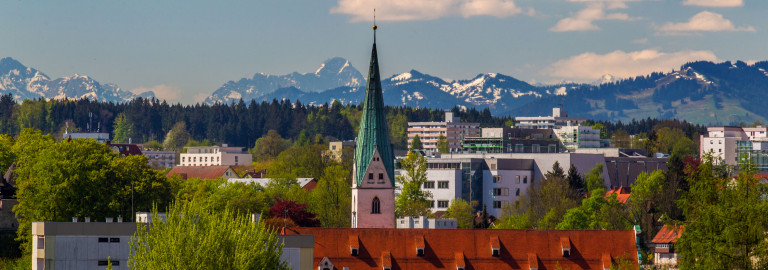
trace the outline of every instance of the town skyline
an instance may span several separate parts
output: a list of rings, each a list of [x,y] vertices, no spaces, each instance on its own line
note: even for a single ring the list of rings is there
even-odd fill
[[[115,83],[123,89],[134,92],[153,90],[159,98],[188,104],[200,101],[224,83],[261,72],[278,75],[294,72],[311,73],[325,60],[335,56],[347,58],[357,69],[367,64],[367,44],[372,41],[370,30],[375,7],[379,36],[382,76],[386,77],[414,69],[447,79],[469,79],[480,73],[503,73],[531,83],[549,83],[559,81],[592,82],[606,73],[622,78],[658,71],[668,72],[689,61],[702,60],[718,61],[739,60],[749,62],[766,59],[759,46],[766,42],[766,35],[759,35],[768,3],[736,0],[634,1],[543,1],[463,0],[439,2],[357,1],[340,0],[311,2],[285,1],[270,3],[227,2],[212,4],[197,2],[109,2],[79,1],[66,3],[7,2],[0,5],[3,9],[17,11],[3,17],[0,30],[6,41],[0,44],[0,51],[52,77],[72,76],[76,73],[88,75],[102,82]]]

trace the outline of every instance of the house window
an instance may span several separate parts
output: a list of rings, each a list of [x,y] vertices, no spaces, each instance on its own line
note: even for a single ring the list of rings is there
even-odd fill
[[[447,189],[449,188],[449,184],[448,181],[438,181],[438,189]]]
[[[520,184],[520,175],[516,175],[516,183],[519,184]]]
[[[370,180],[375,179],[373,177],[373,173],[369,173],[368,178],[368,179],[372,179]]]
[[[109,242],[114,243],[118,243],[120,242],[120,238],[111,238],[110,237]]]
[[[523,184],[526,184],[527,182],[527,176],[524,176],[523,180]]]
[[[509,195],[508,188],[494,188],[493,191],[493,195],[496,196],[507,196]]]
[[[379,173],[379,178],[377,179],[383,180],[384,178],[384,174],[383,173]]]
[[[433,181],[428,181],[424,182],[423,188],[426,189],[431,189],[435,188],[435,182]]]
[[[496,176],[493,176],[493,183],[501,183],[502,181],[502,176],[498,175],[494,175]]]
[[[434,200],[430,200],[428,201],[430,205],[430,208],[434,208],[435,204],[435,201]]]
[[[336,145],[332,145],[332,150],[336,150]]]
[[[447,208],[449,205],[449,201],[438,201],[438,208]]]
[[[502,202],[500,201],[493,201],[493,208],[498,209],[502,207],[501,204],[502,206]]]
[[[106,237],[99,237],[98,240],[99,243],[106,243],[108,242],[108,238]]]
[[[520,192],[520,190],[518,187],[516,190],[516,196],[519,196]]]
[[[380,201],[378,197],[375,197],[372,202],[372,206],[371,211],[372,214],[380,214]]]
[[[515,152],[518,153],[523,153],[524,151],[524,149],[523,144],[516,144],[515,147]]]

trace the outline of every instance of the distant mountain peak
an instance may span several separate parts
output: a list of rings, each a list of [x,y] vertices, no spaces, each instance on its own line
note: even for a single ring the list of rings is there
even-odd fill
[[[320,76],[324,75],[341,74],[347,68],[351,66],[349,61],[341,57],[333,57],[323,62],[319,68],[313,73]]]
[[[612,83],[617,81],[617,78],[613,75],[609,74],[605,74],[601,76],[601,78],[591,83],[593,85],[599,85],[607,83]]]

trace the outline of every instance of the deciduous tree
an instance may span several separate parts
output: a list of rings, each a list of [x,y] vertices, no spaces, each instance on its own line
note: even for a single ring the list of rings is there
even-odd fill
[[[473,222],[475,217],[474,212],[474,208],[470,204],[470,203],[462,199],[459,198],[452,200],[443,217],[448,218],[452,218],[456,219],[458,228],[466,229],[473,228]]]
[[[323,227],[349,227],[351,218],[351,189],[349,181],[349,172],[340,165],[334,165],[326,168],[322,177],[318,181],[318,185],[310,192],[311,200],[310,209],[317,214],[317,218]]]
[[[439,135],[437,142],[437,146],[438,150],[442,153],[448,153],[449,151],[449,144],[447,138],[442,134]]]
[[[401,187],[401,194],[395,198],[395,214],[397,217],[410,216],[431,216],[431,211],[430,200],[432,196],[431,192],[421,190],[423,183],[427,180],[426,175],[427,163],[426,158],[415,152],[411,151],[401,163],[404,173],[396,178]]]

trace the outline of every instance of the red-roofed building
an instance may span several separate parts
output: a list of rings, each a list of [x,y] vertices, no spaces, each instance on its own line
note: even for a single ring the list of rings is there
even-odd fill
[[[607,200],[612,194],[616,194],[617,195],[617,199],[620,203],[625,204],[629,198],[631,193],[631,191],[630,187],[621,187],[617,188],[614,188],[606,192],[605,196]]]
[[[356,228],[319,228],[297,227],[284,229],[283,233],[289,235],[313,235],[315,240],[313,266],[320,270],[365,269],[464,269],[555,269],[559,266],[564,269],[606,269],[625,261],[637,268],[638,263],[635,235],[634,231],[596,230],[528,230],[412,229]]]
[[[235,178],[239,177],[235,171],[231,166],[176,166],[168,172],[167,177],[170,177],[174,175],[180,175],[184,180],[192,178],[209,179],[215,179],[220,177],[226,179]]]
[[[674,245],[680,237],[683,230],[683,226],[675,226],[665,225],[655,236],[652,241],[654,245],[654,265],[661,266],[671,266],[673,267],[677,266],[677,254]]]
[[[115,152],[123,156],[136,155],[142,155],[142,151],[140,147],[138,145],[134,144],[121,144],[107,143],[108,148],[109,147]]]

